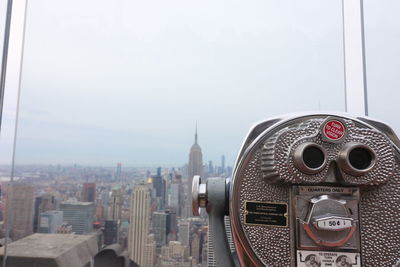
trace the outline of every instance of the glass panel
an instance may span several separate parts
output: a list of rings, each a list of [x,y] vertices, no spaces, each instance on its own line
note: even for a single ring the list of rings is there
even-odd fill
[[[400,97],[400,81],[398,71],[400,68],[400,30],[398,26],[400,22],[399,16],[397,15],[400,10],[400,2],[393,0],[389,0],[379,1],[379,5],[376,1],[364,0],[364,12],[366,48],[366,65],[369,112],[370,116],[385,121],[398,133],[400,132],[400,123],[398,119],[398,114],[400,111],[399,101]]]
[[[1,67],[3,56],[4,33],[5,29],[6,11],[7,5],[7,1],[1,1],[0,6],[0,70],[1,72]],[[8,153],[6,153],[0,152],[0,164],[4,164],[5,163],[10,164],[9,159],[10,149],[8,149]],[[1,149],[7,146],[6,141],[5,143],[4,138],[0,138],[0,147],[0,151],[4,151],[4,149]],[[0,133],[2,132],[1,130]]]
[[[180,250],[182,260],[188,262],[190,254],[197,263],[207,264],[206,219],[189,219],[188,170],[189,154],[201,162],[199,171],[211,176],[228,176],[243,138],[253,123],[279,114],[309,110],[329,110],[344,111],[344,97],[341,1],[222,1],[208,0],[199,2],[183,0],[161,1],[62,1],[38,0],[29,2],[24,65],[23,69],[20,118],[16,151],[16,179],[25,183],[14,188],[15,197],[24,191],[13,210],[27,203],[34,203],[33,216],[26,210],[24,219],[32,224],[13,226],[13,241],[34,231],[87,233],[104,231],[104,241],[115,243],[115,231],[119,232],[119,243],[125,248],[132,248],[134,230],[144,234],[135,247],[154,247],[157,256],[154,263],[145,263],[130,249],[128,254],[142,265],[155,265],[172,261],[166,255]],[[140,230],[132,228],[138,211],[149,220]],[[63,214],[48,211],[61,210]]]

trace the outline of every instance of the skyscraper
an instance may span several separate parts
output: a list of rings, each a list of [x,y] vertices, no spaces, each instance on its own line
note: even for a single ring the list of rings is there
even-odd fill
[[[119,163],[117,165],[116,173],[115,177],[117,181],[120,181],[122,174],[122,165],[123,164]]]
[[[93,230],[93,221],[95,210],[94,204],[90,202],[67,201],[60,204],[60,210],[63,211],[64,221],[72,225],[72,231],[78,234],[82,234],[89,233]]]
[[[123,200],[120,186],[117,186],[112,189],[110,207],[110,214],[109,218],[110,220],[114,220],[116,221],[121,220],[121,209]]]
[[[182,187],[180,183],[175,182],[170,184],[170,192],[168,204],[170,209],[173,211],[179,216],[181,215],[181,199],[183,194],[182,191]]]
[[[34,196],[33,187],[29,185],[25,184],[20,184],[16,183],[11,185],[7,192],[8,195],[6,205],[6,222],[10,223],[11,227],[10,238],[14,240],[14,241],[29,235],[33,233],[34,204]]]
[[[169,218],[170,214],[166,212],[160,211],[158,212],[153,212],[152,217],[152,228],[157,246],[159,247],[163,246],[167,244],[167,237],[169,233],[169,227],[168,222],[169,224]]]
[[[81,197],[81,201],[84,202],[94,202],[96,198],[96,187],[95,183],[84,183],[83,185]]]
[[[160,210],[163,210],[165,206],[165,200],[166,186],[166,182],[163,178],[161,174],[161,167],[158,167],[157,170],[157,175],[152,176],[153,191],[153,195],[157,200],[157,201],[159,204],[157,208]]]
[[[40,195],[35,198],[34,211],[34,219],[33,223],[34,225],[33,230],[34,232],[38,231],[39,218],[40,214],[47,211],[54,210],[58,209],[58,204],[60,203],[56,199],[54,195],[47,193]]]
[[[150,221],[151,211],[151,191],[147,184],[139,184],[141,185],[136,185],[132,193],[131,201],[130,214],[130,221],[128,242],[128,246],[129,258],[140,266],[145,265],[145,249],[148,239]]]
[[[195,137],[195,141],[190,150],[189,156],[188,171],[188,180],[187,189],[188,187],[187,194],[186,202],[187,208],[187,217],[191,216],[191,212],[192,200],[191,196],[192,184],[193,176],[198,175],[202,175],[203,168],[202,157],[202,153],[201,148],[198,144],[197,124],[196,126]]]
[[[185,220],[180,220],[178,224],[178,240],[180,241],[182,245],[189,247],[190,245],[190,222]]]
[[[104,243],[105,245],[109,245],[113,244],[118,243],[118,222],[114,220],[106,220],[104,226]]]
[[[39,217],[38,228],[38,233],[56,233],[58,229],[63,223],[63,213],[64,212],[60,211],[50,210],[52,211],[48,211],[40,213]]]
[[[202,233],[194,233],[191,240],[191,247],[190,245],[191,251],[191,255],[195,265],[197,265],[201,260],[200,255],[201,257],[200,248],[201,250],[201,245],[200,234]]]
[[[151,267],[155,266],[156,256],[156,242],[154,239],[154,234],[149,234],[147,238],[147,241],[145,245],[144,246],[144,263],[140,266],[147,267]]]

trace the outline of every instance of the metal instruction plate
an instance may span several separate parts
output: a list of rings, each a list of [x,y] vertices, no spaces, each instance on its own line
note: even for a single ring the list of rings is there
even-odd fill
[[[266,226],[287,227],[288,225],[288,204],[286,203],[267,202],[249,201],[245,201],[245,224],[252,225]]]
[[[299,193],[302,194],[351,194],[355,191],[357,191],[357,188],[345,187],[338,187],[318,186],[299,186]]]
[[[360,267],[361,263],[360,254],[358,253],[333,252],[323,251],[313,251],[297,250],[297,267]]]

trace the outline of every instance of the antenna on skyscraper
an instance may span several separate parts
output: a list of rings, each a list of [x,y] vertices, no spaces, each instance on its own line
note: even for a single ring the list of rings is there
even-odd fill
[[[197,121],[196,119],[195,130],[195,144],[199,143],[198,142],[197,126]]]

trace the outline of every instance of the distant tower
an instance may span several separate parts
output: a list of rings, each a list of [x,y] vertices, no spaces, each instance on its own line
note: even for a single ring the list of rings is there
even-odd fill
[[[94,202],[96,198],[96,184],[94,183],[84,183],[83,185],[81,197],[81,201],[84,202]]]
[[[122,164],[120,163],[117,164],[116,176],[116,180],[119,181],[120,181],[122,174]]]
[[[214,174],[214,168],[212,160],[210,160],[208,166],[208,174],[210,175]]]
[[[223,154],[221,157],[221,169],[222,173],[225,173],[225,157]]]
[[[187,197],[187,206],[188,214],[186,215],[190,216],[191,214],[192,199],[191,196],[192,184],[193,176],[198,175],[202,175],[203,168],[202,155],[201,147],[198,144],[197,124],[196,123],[195,137],[195,141],[190,150],[189,156],[188,171],[188,181],[187,188],[188,186]]]
[[[144,266],[146,262],[145,247],[148,241],[149,228],[150,224],[151,208],[151,191],[147,184],[141,184],[136,186],[133,191],[131,199],[130,216],[130,221],[128,242],[128,246],[129,258],[140,266]]]

